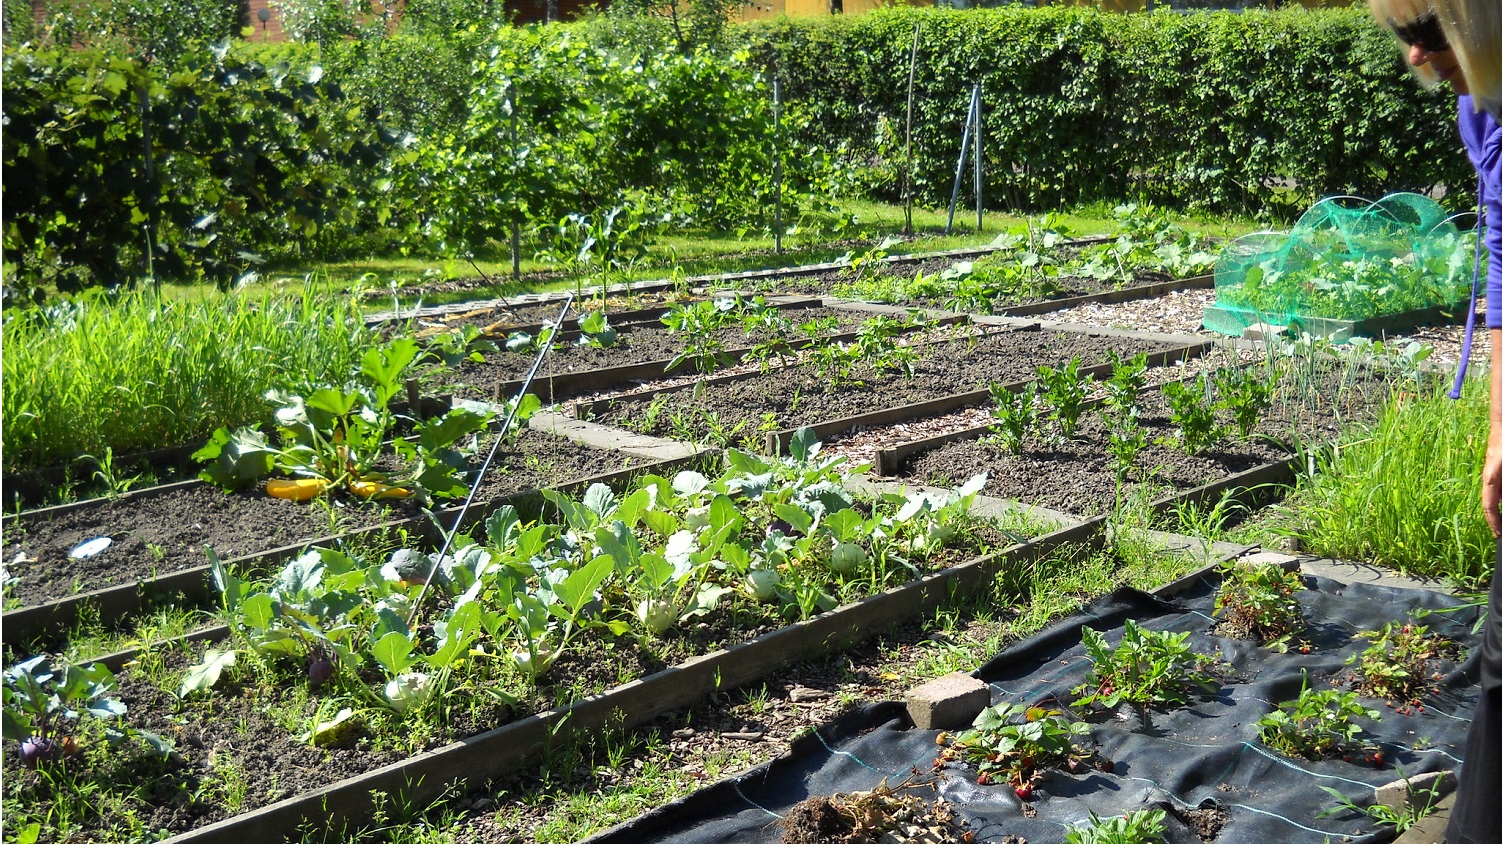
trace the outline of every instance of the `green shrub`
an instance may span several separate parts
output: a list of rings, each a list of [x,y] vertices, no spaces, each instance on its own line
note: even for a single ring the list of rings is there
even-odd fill
[[[1460,152],[1448,98],[1423,91],[1404,69],[1397,48],[1362,8],[1122,15],[1077,8],[1013,6],[973,11],[894,9],[861,16],[772,20],[744,28],[757,65],[783,79],[789,98],[803,104],[811,117],[805,140],[832,148],[844,142],[862,150],[904,118],[910,47],[916,23],[920,26],[915,102],[916,189],[922,202],[940,203],[948,197],[972,83],[983,85],[985,196],[991,205],[1025,210],[1098,200],[1146,199],[1175,206],[1243,211],[1300,210],[1316,197],[1339,192],[1370,196],[1445,183],[1469,197],[1474,176]],[[900,143],[874,164],[891,168]]]

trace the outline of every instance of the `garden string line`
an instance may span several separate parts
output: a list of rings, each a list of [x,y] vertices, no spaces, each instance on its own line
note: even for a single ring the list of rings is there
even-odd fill
[[[504,421],[472,483],[466,498],[450,528],[444,532],[444,539],[436,562],[430,565],[422,586],[408,617],[407,624],[410,629],[419,610],[434,575],[450,549],[452,542],[470,507],[500,445],[508,434],[515,421],[517,410],[532,384],[544,360],[553,347],[555,337],[559,332],[573,302],[574,293],[567,293],[563,306],[550,331],[548,341],[542,344],[515,397],[511,403]]]

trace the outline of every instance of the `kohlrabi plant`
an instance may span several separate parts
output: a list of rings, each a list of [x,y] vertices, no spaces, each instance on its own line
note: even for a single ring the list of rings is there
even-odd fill
[[[57,763],[81,750],[80,728],[92,721],[104,723],[104,736],[114,745],[134,735],[144,740],[161,754],[171,752],[171,746],[154,734],[115,726],[115,721],[127,711],[125,705],[111,696],[115,689],[115,679],[107,667],[99,663],[79,665],[57,663],[45,656],[34,656],[6,668],[3,678],[3,736],[19,743],[20,760],[26,768],[36,768]]]

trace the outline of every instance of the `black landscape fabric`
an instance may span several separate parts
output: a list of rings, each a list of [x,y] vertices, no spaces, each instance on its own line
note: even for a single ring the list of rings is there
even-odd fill
[[[1119,590],[1076,615],[1004,651],[974,672],[991,686],[993,701],[1063,707],[1091,666],[1080,644],[1080,627],[1089,623],[1115,645],[1128,618],[1149,629],[1189,632],[1193,651],[1218,655],[1228,668],[1222,689],[1183,709],[1094,720],[1089,745],[1114,762],[1113,773],[1055,774],[1035,790],[1027,812],[1008,784],[978,786],[968,770],[953,762],[935,777],[938,794],[953,805],[981,843],[1018,835],[1031,844],[1061,843],[1069,827],[1145,808],[1165,808],[1171,844],[1200,842],[1185,812],[1221,806],[1226,820],[1216,840],[1226,842],[1384,841],[1393,836],[1352,810],[1317,817],[1337,804],[1320,786],[1335,788],[1362,806],[1372,802],[1372,788],[1407,775],[1458,768],[1478,689],[1475,657],[1444,666],[1439,694],[1428,695],[1422,713],[1402,716],[1373,698],[1362,701],[1384,715],[1378,723],[1362,719],[1366,739],[1383,747],[1383,766],[1337,760],[1314,762],[1285,758],[1259,743],[1257,719],[1299,694],[1305,676],[1313,688],[1350,688],[1352,669],[1344,661],[1371,644],[1356,635],[1405,618],[1415,610],[1455,607],[1457,599],[1430,591],[1356,585],[1306,575],[1302,594],[1312,651],[1286,654],[1212,634],[1214,585],[1205,581],[1168,602],[1134,590]],[[590,839],[591,844],[774,842],[780,838],[778,819],[806,797],[869,790],[885,779],[894,786],[915,772],[928,779],[938,732],[914,730],[901,703],[884,703],[851,713],[796,741],[788,754]],[[1479,638],[1471,632],[1480,610],[1473,607],[1428,616],[1421,622],[1470,651]]]

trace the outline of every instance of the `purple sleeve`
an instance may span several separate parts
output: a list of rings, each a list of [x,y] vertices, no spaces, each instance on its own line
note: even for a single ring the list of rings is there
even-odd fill
[[[1486,324],[1489,329],[1501,328],[1501,272],[1504,268],[1504,262],[1501,258],[1501,230],[1504,226],[1504,221],[1501,217],[1501,127],[1487,112],[1474,112],[1470,98],[1459,98],[1459,127],[1468,156],[1481,178],[1482,194],[1479,198],[1485,207],[1484,242],[1487,251]]]

